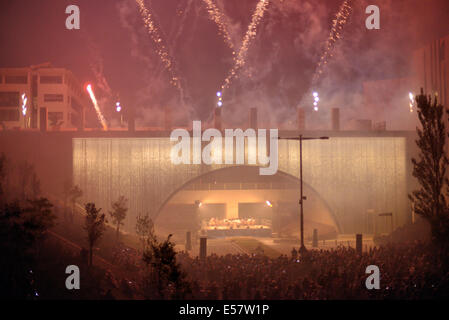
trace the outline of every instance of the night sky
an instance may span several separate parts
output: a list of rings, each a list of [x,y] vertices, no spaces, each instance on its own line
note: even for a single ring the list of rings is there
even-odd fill
[[[154,45],[146,29],[134,0],[0,0],[0,67],[22,67],[49,61],[56,67],[69,68],[83,84],[91,80],[107,117],[113,112],[113,100],[119,97],[124,107],[133,106],[137,111],[137,123],[143,125],[161,125],[163,106],[170,106],[176,110],[174,116],[180,124],[194,119],[208,120],[216,102],[215,96],[232,64],[231,50],[226,46],[215,24],[209,18],[202,0],[161,0],[145,1],[178,68],[185,90],[184,104],[177,90],[170,85],[168,75],[154,49]],[[247,64],[224,97],[224,118],[237,125],[247,119],[248,107],[259,107],[262,120],[273,122],[284,122],[289,119],[309,88],[311,79],[329,33],[333,18],[342,0],[272,0],[249,50]],[[353,14],[342,33],[343,39],[337,44],[334,55],[320,84],[320,97],[324,97],[323,108],[336,103],[350,107],[356,105],[362,81],[406,76],[409,71],[410,51],[449,33],[449,0],[389,0],[375,1],[355,0],[353,4]],[[245,32],[257,0],[213,0],[227,15],[233,43],[238,47]],[[365,27],[365,7],[370,4],[377,4],[381,10],[381,31],[368,31]],[[79,5],[81,13],[81,30],[65,30],[65,7],[71,4]]]

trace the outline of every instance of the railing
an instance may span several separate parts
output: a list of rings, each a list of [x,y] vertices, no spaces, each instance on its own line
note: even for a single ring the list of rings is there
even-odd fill
[[[194,191],[203,190],[253,190],[257,189],[261,190],[274,189],[298,189],[300,184],[289,182],[256,182],[252,183],[248,182],[236,183],[229,182],[229,183],[203,183],[193,183],[185,187],[184,190],[196,190]]]

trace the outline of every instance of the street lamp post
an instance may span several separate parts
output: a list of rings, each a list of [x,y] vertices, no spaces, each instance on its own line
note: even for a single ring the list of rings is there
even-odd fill
[[[277,139],[282,140],[298,140],[300,144],[300,198],[299,202],[300,206],[300,250],[299,248],[300,253],[302,253],[306,251],[306,249],[304,243],[304,222],[303,205],[303,201],[307,199],[303,195],[303,186],[302,163],[302,141],[305,140],[327,140],[330,138],[325,136],[321,137],[304,137],[303,135],[299,135],[299,137],[284,138],[280,137]]]
[[[195,242],[197,242],[198,236],[198,234],[202,232],[202,223],[199,210],[202,205],[202,202],[199,200],[195,200],[195,217],[194,221],[195,225]]]

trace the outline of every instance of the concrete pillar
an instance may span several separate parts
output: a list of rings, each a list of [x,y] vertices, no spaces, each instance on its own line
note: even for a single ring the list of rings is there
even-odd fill
[[[38,77],[37,75],[33,73],[31,79],[31,98],[30,105],[31,127],[34,128],[38,128],[38,107],[37,103],[38,93]]]
[[[332,130],[335,131],[339,131],[340,129],[340,109],[338,108],[332,108],[331,111],[331,122]]]
[[[298,130],[305,130],[305,109],[301,107],[300,106],[297,110],[297,118]]]
[[[207,237],[201,237],[200,240],[200,247],[199,256],[201,260],[204,260],[206,258],[207,254]]]
[[[195,242],[197,242],[199,232],[201,232],[201,226],[202,220],[200,212],[200,208],[202,204],[200,200],[195,200],[194,210],[194,222]]]
[[[356,252],[359,254],[363,253],[362,252],[362,234],[356,234]]]
[[[134,132],[135,130],[135,122],[134,109],[132,108],[125,108],[129,111],[127,112],[128,118],[128,131],[130,132]]]
[[[171,131],[172,125],[172,119],[171,108],[167,106],[164,109],[164,127],[165,131]]]
[[[215,108],[214,111],[214,128],[221,130],[222,128],[221,109],[222,110],[221,108]]]
[[[254,108],[250,108],[249,121],[249,128],[257,129],[258,127],[258,119],[257,108],[253,107]]]
[[[46,132],[47,130],[47,108],[41,107],[43,108],[40,108],[39,121],[39,125],[41,133],[42,132]]]

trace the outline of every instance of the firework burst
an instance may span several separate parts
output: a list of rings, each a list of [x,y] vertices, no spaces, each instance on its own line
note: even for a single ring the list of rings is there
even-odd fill
[[[257,34],[257,29],[263,17],[269,3],[269,0],[260,0],[258,3],[254,12],[246,33],[243,39],[242,44],[238,52],[237,56],[234,57],[234,64],[222,86],[222,90],[229,88],[230,85],[233,79],[237,77],[239,70],[245,65],[249,48],[253,40]]]
[[[344,27],[348,21],[350,16],[352,12],[352,0],[345,0],[340,7],[334,19],[330,34],[327,40],[324,51],[319,61],[314,75],[312,81],[312,85],[314,88],[320,79],[329,60],[333,55],[333,51],[337,42],[342,38],[342,31]]]
[[[176,71],[175,65],[163,41],[159,31],[153,19],[152,15],[145,5],[144,0],[136,0],[137,5],[138,3],[140,13],[144,22],[144,23],[148,30],[148,32],[156,47],[156,51],[164,65],[166,69],[170,75],[170,83],[182,92],[182,88],[180,79]]]
[[[226,22],[225,24],[226,19],[224,15],[215,4],[212,0],[203,0],[206,6],[209,17],[209,19],[213,21],[217,26],[219,30],[219,33],[223,36],[225,44],[232,50],[233,55],[235,55],[234,46],[229,32],[227,26]]]

